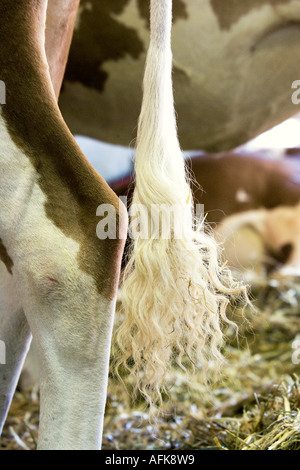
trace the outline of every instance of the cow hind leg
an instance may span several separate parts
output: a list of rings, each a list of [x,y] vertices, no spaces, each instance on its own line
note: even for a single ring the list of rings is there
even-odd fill
[[[84,327],[74,320],[80,312],[74,305],[74,301],[78,302],[83,316],[85,315],[81,295],[75,295],[71,301],[58,308],[45,308],[41,316],[61,316],[63,320],[57,329],[52,321],[47,322],[44,328],[40,326],[34,336],[40,362],[40,420],[38,446],[38,450],[96,450],[101,448],[103,423],[106,400],[111,336],[114,312],[114,302],[109,302],[104,299],[98,298],[96,302],[93,326],[88,320]],[[36,314],[34,306],[28,314]],[[70,319],[73,314],[74,318]]]
[[[10,84],[7,88],[7,106],[2,108],[0,123],[1,184],[0,188],[1,218],[1,238],[13,265],[13,274],[19,296],[37,349],[40,367],[41,412],[38,449],[98,449],[100,445],[105,402],[114,307],[127,228],[127,211],[119,207],[119,200],[85,158],[62,118],[56,102],[45,52],[45,24],[47,0],[22,2],[0,2],[1,36],[6,47],[0,48],[0,63],[5,64],[2,80]],[[104,209],[100,215],[115,234],[108,239],[105,230],[98,234],[98,206]],[[35,84],[23,94],[23,76]],[[13,42],[4,40],[10,30],[19,31]]]
[[[101,448],[103,422],[106,400],[111,339],[117,289],[107,292],[100,293],[93,277],[83,271],[79,266],[74,243],[53,229],[50,246],[49,241],[40,236],[40,249],[35,252],[30,250],[30,257],[20,257],[15,267],[17,274],[17,284],[22,296],[22,304],[31,329],[39,360],[40,374],[40,420],[38,446],[38,450],[95,450]],[[111,246],[111,265],[115,264],[115,283],[117,286],[122,250],[118,255],[115,248]]]
[[[1,343],[0,368],[0,434],[1,434],[5,421],[18,381],[31,341],[31,335],[28,323],[21,306],[15,294],[15,290],[12,275],[7,272],[4,264],[0,263],[0,339]]]

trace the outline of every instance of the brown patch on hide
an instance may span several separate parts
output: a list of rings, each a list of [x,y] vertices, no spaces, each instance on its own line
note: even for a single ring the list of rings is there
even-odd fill
[[[266,5],[276,6],[281,4],[290,3],[291,0],[210,0],[212,8],[217,17],[219,25],[222,30],[228,30],[244,16],[246,16],[250,11],[261,8]]]
[[[0,53],[1,75],[7,86],[7,105],[2,108],[2,114],[12,139],[30,161],[40,176],[38,183],[46,197],[45,208],[47,217],[67,237],[76,241],[80,247],[77,257],[77,262],[80,269],[94,278],[98,292],[107,298],[112,298],[116,292],[119,274],[119,268],[123,245],[118,239],[98,240],[96,233],[96,226],[100,219],[96,215],[96,209],[101,204],[111,204],[116,210],[117,230],[123,223],[119,216],[119,200],[85,158],[62,118],[55,99],[47,65],[44,61],[44,55],[41,49],[41,39],[44,32],[44,16],[46,1],[26,0],[26,2],[12,2],[8,0],[1,0],[0,5],[1,26],[0,31]],[[38,232],[39,227],[31,227]]]
[[[80,27],[75,30],[67,67],[66,72],[65,79],[72,82],[78,81],[84,85],[102,91],[108,78],[107,72],[103,69],[103,65],[108,61],[119,61],[129,56],[137,60],[145,50],[144,45],[139,36],[137,31],[121,23],[115,16],[121,14],[131,0],[81,0]]]

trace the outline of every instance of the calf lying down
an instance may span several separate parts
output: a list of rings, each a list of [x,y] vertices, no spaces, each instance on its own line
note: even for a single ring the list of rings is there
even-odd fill
[[[247,211],[239,214],[235,214],[225,218],[218,227],[215,234],[218,240],[224,244],[224,249],[226,258],[230,266],[242,272],[247,278],[252,279],[260,275],[270,274],[273,276],[300,276],[300,203],[295,206],[282,206],[272,209],[260,209]]]

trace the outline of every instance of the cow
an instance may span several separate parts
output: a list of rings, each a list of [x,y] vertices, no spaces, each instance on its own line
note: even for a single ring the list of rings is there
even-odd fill
[[[179,136],[182,148],[218,152],[230,150],[246,142],[296,113],[298,107],[292,103],[292,85],[300,76],[299,51],[300,29],[300,3],[296,0],[174,0],[173,45],[174,59],[173,77]],[[149,37],[148,33],[149,23],[147,11],[149,0],[82,0],[60,100],[60,108],[67,123],[74,134],[80,133],[98,140],[127,146],[135,137],[135,128],[141,101],[140,87]]]
[[[0,58],[2,79],[6,86],[6,104],[2,106],[0,120],[0,166],[1,170],[0,209],[1,302],[0,319],[0,336],[6,347],[6,364],[0,367],[0,425],[2,429],[32,334],[35,341],[40,367],[40,420],[38,448],[44,450],[101,448],[112,331],[122,256],[127,233],[128,213],[115,193],[87,161],[62,117],[57,101],[78,1],[28,0],[24,2],[2,0],[0,7]],[[151,39],[145,68],[144,93],[138,128],[135,161],[136,188],[133,197],[133,206],[140,211],[138,222],[130,226],[134,241],[122,285],[122,307],[123,319],[115,337],[117,348],[116,371],[123,367],[133,375],[137,388],[154,408],[159,400],[167,368],[175,357],[177,364],[186,369],[183,358],[188,357],[193,365],[200,363],[204,373],[213,358],[219,364],[222,360],[222,323],[227,322],[226,309],[232,296],[242,294],[247,298],[246,289],[233,279],[229,270],[220,263],[218,245],[194,221],[192,192],[177,134],[172,85],[172,55],[171,46],[172,0],[151,0]],[[161,236],[161,222],[175,214],[167,236]],[[178,237],[177,227],[185,229]]]
[[[0,30],[1,42],[0,57],[2,78],[6,85],[6,105],[2,105],[0,126],[1,140],[0,148],[1,174],[0,217],[1,297],[0,334],[6,345],[6,364],[0,367],[0,427],[2,428],[23,361],[28,349],[32,334],[36,339],[41,369],[41,404],[39,442],[39,449],[72,448],[99,448],[105,401],[110,339],[123,245],[122,236],[114,240],[99,240],[95,235],[96,207],[100,204],[109,204],[115,208],[121,235],[127,228],[127,213],[114,193],[86,160],[62,118],[56,100],[59,90],[78,2],[73,0],[53,1],[30,0],[23,2],[4,0],[0,6]],[[45,24],[47,12],[49,21],[46,33],[47,47],[45,47]]]

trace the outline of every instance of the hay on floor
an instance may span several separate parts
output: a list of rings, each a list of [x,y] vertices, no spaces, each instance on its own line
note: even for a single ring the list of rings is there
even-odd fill
[[[106,414],[103,449],[126,450],[218,449],[223,450],[300,450],[300,315],[299,310],[300,278],[256,281],[252,287],[252,295],[255,300],[256,312],[248,311],[243,315],[238,310],[233,314],[241,329],[238,342],[233,331],[227,330],[228,342],[224,352],[227,360],[222,378],[209,393],[202,385],[199,377],[195,376],[192,383],[188,383],[182,372],[175,370],[168,375],[168,385],[172,400],[166,403],[164,413],[155,424],[150,423],[141,403],[132,403],[121,385],[111,377]],[[0,450],[20,450],[35,449],[38,432],[38,397],[36,393],[24,394],[17,392],[0,443]]]

